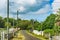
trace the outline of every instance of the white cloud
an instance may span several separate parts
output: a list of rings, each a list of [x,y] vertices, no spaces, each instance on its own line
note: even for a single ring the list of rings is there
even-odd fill
[[[51,8],[50,3],[48,3],[50,0],[9,0],[9,1],[14,3],[10,3],[13,5],[10,5],[10,9],[11,15],[14,11],[15,13],[19,8],[20,10],[20,11],[24,13],[25,13],[26,10],[26,14],[27,13],[31,12],[37,14],[46,13],[50,11],[51,11],[50,8],[50,6]],[[6,1],[8,0],[0,0],[0,9],[4,8],[2,9],[4,10],[7,8],[4,9],[5,5],[6,7]],[[25,12],[23,12],[23,11],[24,11]],[[46,3],[46,2],[47,2],[47,3]]]
[[[6,0],[0,0],[0,9],[4,8],[5,5],[6,7]]]
[[[24,0],[17,0],[19,1],[15,0],[13,2],[20,4],[24,4]]]
[[[22,5],[19,9],[22,13],[25,9]]]
[[[47,4],[46,6],[45,4],[45,7],[35,12],[30,12],[30,14],[33,13],[31,14],[35,13],[33,14],[39,14],[50,13],[48,12],[52,11],[51,6]]]
[[[14,3],[11,7],[10,5],[10,12],[14,11],[12,12],[14,12],[20,9],[21,12],[25,12],[29,7],[33,6],[36,2],[36,0],[17,0],[19,1],[15,0],[11,0],[13,1],[9,0],[11,1],[9,2],[14,2],[15,4],[14,6]],[[27,6],[28,6],[28,7],[27,8]],[[13,9],[14,9],[14,10],[13,11]]]
[[[36,0],[29,0],[31,1],[27,0],[26,3],[28,3],[32,5],[36,3]]]
[[[8,0],[0,0],[0,16],[6,17],[6,9],[7,3],[6,5],[7,1]]]
[[[0,16],[5,17],[7,17],[7,14],[3,13],[0,12]]]
[[[57,13],[57,12],[60,7],[60,0],[54,0],[53,5],[52,3],[53,9],[53,13]]]
[[[39,10],[38,13],[38,14],[43,13],[47,13],[51,11],[51,6],[47,4],[46,6],[45,4],[45,7]]]
[[[36,0],[17,0],[19,1],[15,0],[11,0],[14,2],[18,4],[23,4],[21,5],[27,4],[32,5],[36,3]]]

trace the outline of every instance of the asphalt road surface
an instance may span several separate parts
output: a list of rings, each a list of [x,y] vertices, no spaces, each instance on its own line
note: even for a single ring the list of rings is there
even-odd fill
[[[30,35],[26,33],[26,30],[21,30],[21,33],[25,36],[25,40],[41,40],[37,38]]]

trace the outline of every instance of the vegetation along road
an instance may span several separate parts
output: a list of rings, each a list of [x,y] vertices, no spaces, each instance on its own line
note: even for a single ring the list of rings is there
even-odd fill
[[[25,36],[25,40],[41,40],[39,39],[34,37],[26,33],[26,30],[21,30],[21,33]]]

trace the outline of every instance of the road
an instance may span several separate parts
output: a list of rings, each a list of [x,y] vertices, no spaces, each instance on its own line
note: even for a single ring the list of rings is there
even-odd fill
[[[39,39],[28,34],[27,34],[25,30],[21,30],[21,33],[25,36],[25,40],[41,40]]]

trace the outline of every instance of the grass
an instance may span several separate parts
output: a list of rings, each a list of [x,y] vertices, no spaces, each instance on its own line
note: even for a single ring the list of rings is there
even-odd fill
[[[6,28],[0,28],[0,37],[1,37],[1,32],[3,32],[7,33],[7,32]],[[6,40],[6,39],[5,38],[5,40]],[[0,38],[0,39],[1,39],[1,38]]]
[[[15,35],[14,38],[11,40],[25,40],[25,38],[21,33],[19,30],[16,37]]]
[[[44,36],[38,35],[35,34],[28,31],[26,31],[28,34],[33,36],[41,40],[46,40]]]
[[[16,33],[17,36],[15,36],[10,40],[25,40],[25,37],[20,33],[22,32],[18,31]],[[0,28],[0,34],[1,34],[1,32],[5,31],[3,32],[7,33],[7,30],[4,28]],[[6,40],[6,39],[5,38],[5,40]],[[0,35],[0,36],[1,36],[1,35]]]
[[[0,33],[4,31],[6,34],[7,32],[8,31],[4,28],[0,28]]]

